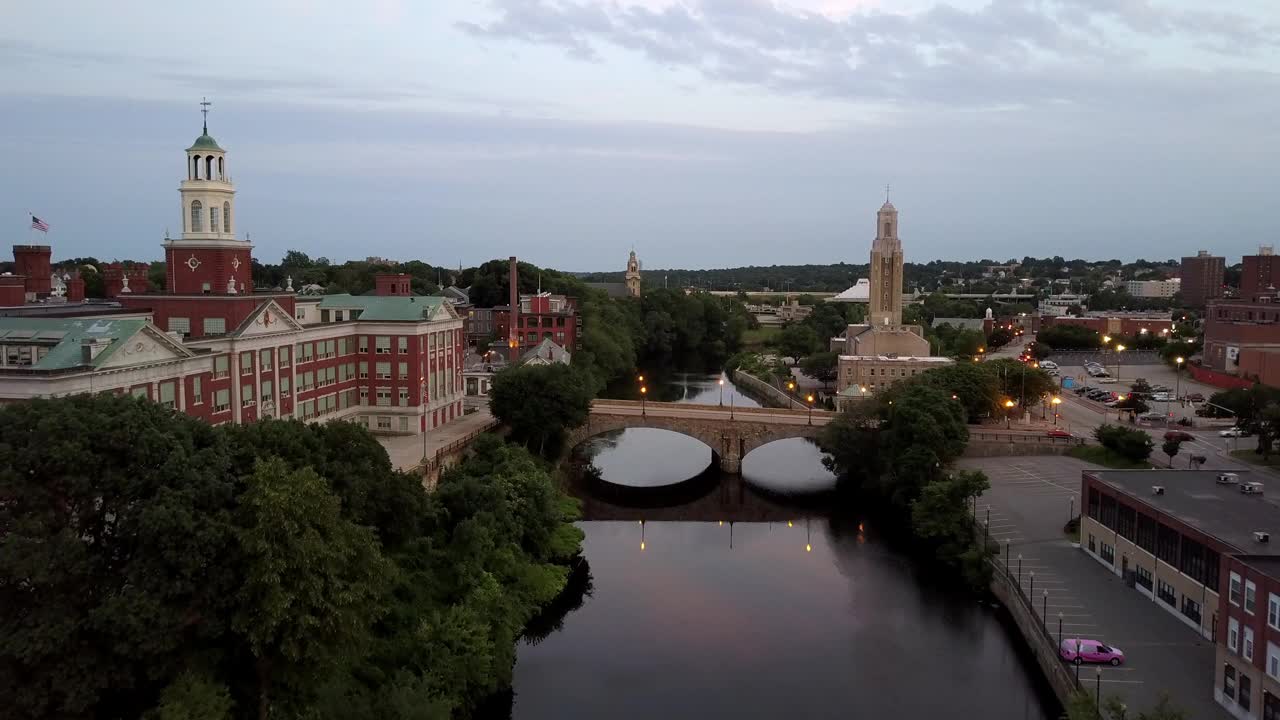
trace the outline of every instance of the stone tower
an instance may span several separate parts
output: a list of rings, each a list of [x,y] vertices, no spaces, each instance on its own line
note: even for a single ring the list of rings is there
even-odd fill
[[[900,325],[902,321],[903,253],[898,234],[898,212],[887,198],[877,214],[877,235],[870,252],[870,269],[869,324],[875,326]]]
[[[631,250],[624,278],[627,294],[630,297],[641,297],[641,282],[640,265],[634,250]]]
[[[224,151],[207,132],[208,103],[204,101],[202,111],[207,114],[202,133],[186,151],[186,178],[180,184],[182,235],[176,239],[166,238],[164,243],[166,262],[166,289],[173,294],[235,295],[252,291],[251,268],[252,245],[235,237],[235,188],[231,181]]]

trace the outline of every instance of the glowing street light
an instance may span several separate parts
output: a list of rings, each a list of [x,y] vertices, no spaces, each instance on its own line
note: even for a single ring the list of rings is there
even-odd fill
[[[814,400],[815,400],[814,395],[810,394],[806,396],[806,400],[808,404],[808,424],[812,426],[812,412]]]
[[[723,404],[723,398],[725,381],[723,377],[721,377],[718,382],[720,389],[720,393],[719,404],[722,408]]]
[[[642,403],[642,417],[646,417],[646,405],[645,401],[647,393],[647,387],[641,386],[640,390]]]
[[[1054,407],[1054,424],[1056,427],[1057,423],[1059,414],[1058,410],[1058,406],[1062,403],[1062,399],[1058,396],[1054,396],[1051,401]]]
[[[1004,405],[1008,412],[1006,414],[1006,427],[1007,429],[1011,427],[1011,419],[1012,409],[1015,405],[1015,402],[1011,399],[1007,399],[1004,404]]]

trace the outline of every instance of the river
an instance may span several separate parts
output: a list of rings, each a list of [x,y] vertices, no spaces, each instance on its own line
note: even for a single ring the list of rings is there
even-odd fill
[[[878,532],[873,518],[837,507],[828,493],[835,479],[822,465],[820,451],[806,439],[780,441],[752,452],[743,461],[743,478],[722,477],[702,443],[665,431],[630,429],[584,443],[577,454],[600,470],[600,480],[584,479],[575,493],[584,499],[584,562],[574,581],[578,592],[552,621],[519,647],[509,716],[518,720],[574,718],[920,718],[971,717],[1046,720],[1057,715],[1056,704],[1001,611],[954,589],[894,549]],[[681,376],[665,381],[656,394],[669,401],[718,404],[723,389],[726,404],[757,405],[729,383],[721,386],[713,376]]]

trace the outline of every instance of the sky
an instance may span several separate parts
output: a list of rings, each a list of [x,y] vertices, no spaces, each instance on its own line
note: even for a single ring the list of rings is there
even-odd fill
[[[144,1],[0,0],[0,226],[12,244],[48,241],[56,258],[159,259],[164,236],[182,228],[177,186],[184,174],[184,150],[200,132],[200,98],[210,99],[209,131],[224,148],[237,191],[238,230],[255,244],[255,258],[274,263],[290,248],[338,261],[372,255],[455,267],[509,255],[563,270],[622,270],[631,248],[650,269],[867,261],[876,215],[889,185],[908,261],[1046,256],[1167,259],[1208,249],[1232,261],[1280,238],[1280,4],[1271,0],[532,0],[225,0],[215,4]],[[51,223],[47,238],[31,234],[27,212]]]

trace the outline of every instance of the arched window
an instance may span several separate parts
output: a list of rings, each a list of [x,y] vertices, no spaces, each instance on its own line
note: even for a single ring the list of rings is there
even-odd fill
[[[218,180],[225,180],[223,162],[223,158],[219,156],[218,161]]]
[[[231,217],[231,210],[229,201],[223,203],[223,232],[230,234],[232,232]]]
[[[213,156],[206,156],[205,161],[205,179],[213,179]]]
[[[210,231],[214,233],[219,233],[219,215],[217,207],[212,207],[209,209],[210,215]]]
[[[198,179],[199,167],[199,157],[191,157],[189,165],[189,179],[194,180]]]
[[[197,200],[192,202],[191,207],[191,232],[202,232],[202,205],[200,201]]]
[[[891,237],[891,222],[885,222],[884,227],[884,237]]]

